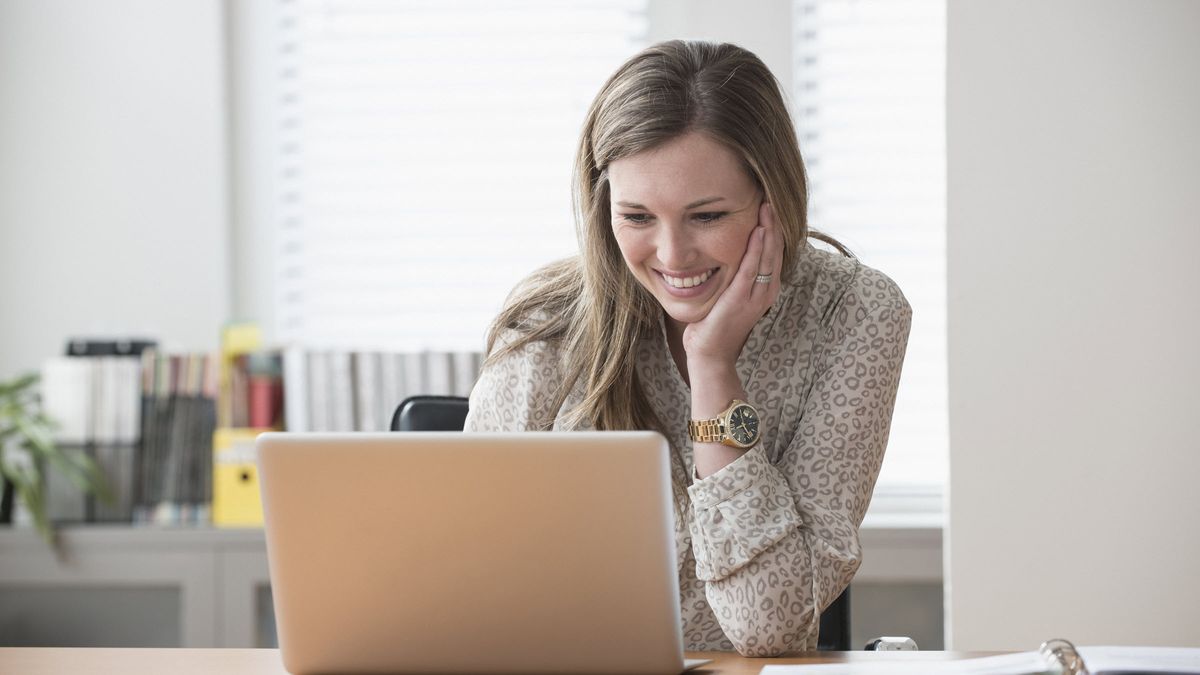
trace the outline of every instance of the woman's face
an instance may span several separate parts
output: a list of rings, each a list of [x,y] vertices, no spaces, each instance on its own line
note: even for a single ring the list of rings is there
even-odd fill
[[[735,276],[746,249],[751,232],[757,224],[761,195],[733,152],[703,133],[690,132],[654,149],[611,162],[608,169],[613,232],[625,262],[643,287],[651,292],[671,319],[680,324],[696,323],[705,317]]]

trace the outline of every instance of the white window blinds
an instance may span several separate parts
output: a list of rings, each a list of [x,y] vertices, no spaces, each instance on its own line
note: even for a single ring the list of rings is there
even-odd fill
[[[646,44],[653,0],[493,0],[436,1],[274,0],[269,6],[269,117],[270,153],[274,335],[281,340],[316,348],[480,350],[485,330],[513,285],[533,268],[576,252],[570,201],[570,172],[579,127],[592,98],[613,69]],[[939,493],[946,471],[944,56],[944,0],[794,0],[792,37],[794,86],[791,97],[811,182],[811,222],[849,245],[864,262],[894,277],[915,307],[914,324],[881,484],[923,495]],[[670,26],[659,26],[654,33],[670,37]]]
[[[810,223],[841,240],[866,264],[894,278],[914,308],[914,319],[880,485],[892,493],[908,491],[915,496],[940,494],[947,470],[948,444],[946,349],[945,224],[945,0],[795,0],[794,5],[794,87],[792,103],[810,182]]]
[[[572,163],[579,130],[591,99],[616,67],[646,43],[645,0],[566,2],[555,0],[276,0],[272,24],[276,67],[275,131],[276,335],[285,341],[323,347],[462,350],[482,349],[485,331],[514,284],[534,268],[577,252],[570,198]]]

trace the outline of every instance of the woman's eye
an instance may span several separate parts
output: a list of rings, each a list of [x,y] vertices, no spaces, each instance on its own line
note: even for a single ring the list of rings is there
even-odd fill
[[[701,213],[695,214],[695,218],[702,223],[713,223],[718,221],[722,218],[727,215],[727,212],[709,212],[705,213]]]
[[[644,224],[648,223],[650,218],[649,214],[639,213],[633,213],[629,214],[622,214],[622,217],[627,221],[636,224]]]

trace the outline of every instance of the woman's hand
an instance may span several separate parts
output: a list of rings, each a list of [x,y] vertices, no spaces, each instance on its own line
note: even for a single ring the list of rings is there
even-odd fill
[[[760,206],[758,224],[751,232],[745,253],[731,283],[721,294],[705,318],[698,322],[687,325],[683,333],[683,346],[687,356],[689,372],[720,370],[732,368],[754,325],[771,307],[780,293],[783,252],[783,239],[779,228],[775,223],[773,210],[769,202],[763,201]],[[771,274],[770,283],[756,283],[755,277],[760,274]]]
[[[709,419],[726,408],[733,399],[747,400],[748,396],[736,368],[736,361],[754,325],[772,306],[780,293],[783,250],[782,236],[774,220],[774,214],[770,204],[764,201],[760,206],[758,224],[751,232],[746,250],[732,281],[703,320],[686,326],[682,335],[691,385],[692,419]],[[706,478],[740,457],[746,451],[716,443],[697,443],[693,445],[695,476],[700,479]],[[769,283],[756,283],[754,278],[760,274],[770,274]]]

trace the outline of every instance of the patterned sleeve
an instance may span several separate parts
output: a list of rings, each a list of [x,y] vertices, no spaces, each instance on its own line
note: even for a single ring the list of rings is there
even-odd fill
[[[557,381],[558,353],[543,342],[527,344],[521,349],[510,353],[483,369],[469,397],[469,409],[463,430],[469,432],[515,432],[547,428],[554,420],[554,412],[550,410],[554,385]],[[514,337],[512,331],[501,334],[496,349],[502,344],[510,344]]]
[[[698,578],[706,583],[706,597],[727,637],[742,656],[774,656],[788,651],[816,649],[820,612],[839,596],[857,570],[862,558],[858,533],[882,462],[911,321],[911,308],[897,290],[895,300],[866,309],[859,303],[848,303],[837,311],[845,328],[825,352],[794,436],[773,464],[760,444],[706,479],[698,479],[688,488],[696,513],[691,528]]]

